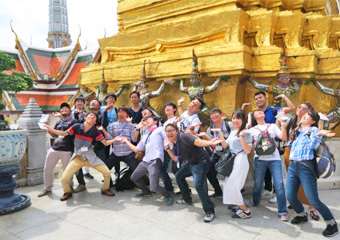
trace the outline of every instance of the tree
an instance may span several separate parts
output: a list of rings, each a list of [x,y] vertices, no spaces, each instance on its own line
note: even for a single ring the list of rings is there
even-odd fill
[[[3,91],[8,91],[17,92],[25,90],[30,89],[33,87],[34,80],[31,76],[25,73],[21,72],[13,71],[12,74],[7,72],[14,70],[16,66],[16,62],[12,57],[7,54],[3,52],[0,52],[0,111],[4,109],[6,107],[5,106],[2,101],[3,101],[2,96]]]

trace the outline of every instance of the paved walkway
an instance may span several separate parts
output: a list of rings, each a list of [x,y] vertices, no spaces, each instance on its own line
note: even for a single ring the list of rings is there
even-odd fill
[[[87,182],[88,190],[78,194],[74,194],[72,198],[66,202],[58,201],[63,192],[59,180],[56,180],[52,195],[37,199],[37,195],[42,189],[42,185],[17,189],[17,192],[29,194],[32,199],[32,205],[26,209],[10,215],[0,216],[0,240],[32,239],[53,240],[104,240],[115,239],[122,240],[126,239],[151,240],[175,240],[179,239],[196,240],[211,239],[215,240],[226,239],[237,239],[241,240],[252,239],[309,239],[323,239],[322,233],[326,225],[322,220],[318,222],[311,220],[307,223],[297,226],[280,221],[277,217],[276,205],[270,204],[267,199],[263,200],[260,207],[251,208],[253,218],[245,220],[236,220],[231,218],[232,212],[222,205],[222,199],[214,199],[217,215],[214,221],[210,223],[203,223],[204,214],[197,195],[193,190],[194,206],[183,206],[176,204],[168,208],[158,194],[142,200],[134,197],[136,190],[119,192],[112,198],[100,195],[101,177],[100,173],[94,173],[95,179]],[[321,198],[331,209],[336,218],[340,223],[340,189],[335,190],[324,190],[320,191]],[[340,239],[340,234],[332,238],[333,239]],[[245,200],[249,199],[250,195],[245,195]],[[295,215],[291,209],[290,214]]]

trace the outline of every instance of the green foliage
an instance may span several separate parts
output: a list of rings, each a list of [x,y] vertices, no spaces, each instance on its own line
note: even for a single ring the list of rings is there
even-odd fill
[[[220,76],[220,79],[225,82],[227,82],[230,78],[231,77],[227,75],[224,75]]]
[[[12,70],[16,67],[16,63],[14,59],[6,53],[0,52],[0,106],[0,110],[4,109],[4,105],[2,104],[2,92],[5,91],[10,91],[17,92],[29,89],[33,87],[34,82],[32,77],[26,73],[13,71],[12,75],[11,75],[4,71],[8,70]]]
[[[313,77],[312,77],[306,81],[305,84],[305,85],[309,85],[311,83],[315,83],[316,81],[317,80]]]

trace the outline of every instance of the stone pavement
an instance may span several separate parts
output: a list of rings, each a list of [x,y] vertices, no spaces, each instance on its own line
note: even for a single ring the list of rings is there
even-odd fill
[[[194,206],[184,206],[176,204],[168,208],[158,194],[144,199],[135,199],[136,190],[119,192],[112,198],[100,195],[100,191],[102,176],[92,170],[96,179],[87,182],[88,191],[72,195],[74,196],[69,200],[62,203],[59,199],[63,192],[60,184],[60,180],[56,180],[52,195],[37,199],[37,195],[42,189],[42,185],[17,189],[16,192],[29,194],[32,199],[32,205],[26,209],[10,215],[0,216],[0,240],[11,240],[26,239],[35,240],[39,239],[46,240],[104,240],[115,239],[122,240],[127,239],[132,240],[136,239],[141,240],[178,240],[183,239],[187,240],[220,239],[296,239],[323,239],[322,232],[326,226],[322,219],[318,222],[311,220],[307,223],[297,226],[280,221],[277,217],[277,210],[276,205],[268,203],[268,199],[264,199],[259,207],[251,208],[252,218],[244,220],[236,220],[231,218],[232,212],[222,203],[222,199],[214,199],[216,210],[216,217],[212,223],[203,223],[204,214],[197,195],[193,189]],[[340,223],[340,189],[320,190],[320,197],[330,208],[336,218]],[[339,234],[331,239],[340,239]],[[244,199],[249,200],[249,193]],[[292,219],[293,211],[289,209]]]

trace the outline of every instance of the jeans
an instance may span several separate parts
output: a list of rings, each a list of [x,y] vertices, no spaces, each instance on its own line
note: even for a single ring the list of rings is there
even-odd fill
[[[122,161],[126,163],[129,167],[132,172],[136,169],[138,165],[138,161],[135,158],[135,154],[133,153],[128,154],[130,155],[124,156],[117,156],[113,153],[112,153],[105,162],[110,171],[113,167],[113,166],[117,167],[118,164],[119,166],[121,161]],[[112,177],[111,179],[110,177],[110,188],[113,187]],[[119,169],[118,172],[117,172],[117,168],[115,173],[119,173]],[[119,168],[120,170],[120,167]]]
[[[169,192],[173,192],[174,191],[172,183],[167,170],[168,170],[169,162],[170,164],[171,159],[168,153],[165,150],[164,155],[164,161],[161,169],[160,176],[159,176],[162,180],[164,184],[165,189]]]
[[[283,214],[287,212],[286,205],[286,198],[283,179],[282,172],[282,167],[281,160],[275,160],[269,161],[254,159],[254,179],[255,181],[252,200],[254,205],[257,206],[261,199],[261,195],[264,177],[266,173],[266,169],[269,169],[273,178],[274,182],[274,186],[276,190],[277,201],[278,205],[278,213]]]
[[[264,178],[265,184],[264,189],[269,191],[270,192],[274,191],[273,190],[272,176],[271,172],[269,168],[267,168],[265,172]]]
[[[222,190],[220,186],[219,182],[216,176],[217,176],[217,171],[215,170],[215,166],[217,162],[218,162],[221,157],[217,154],[215,153],[211,155],[211,159],[210,166],[209,170],[207,174],[207,177],[210,183],[213,187],[215,191],[215,194],[222,195]]]
[[[186,177],[193,176],[194,186],[198,194],[203,206],[204,211],[207,213],[214,213],[214,206],[208,194],[207,181],[207,172],[209,168],[209,164],[202,162],[195,164],[190,164],[187,162],[182,165],[180,170],[176,174],[176,180],[179,188],[180,188],[183,198],[187,203],[192,201],[190,194],[189,187],[185,179]]]
[[[300,184],[302,184],[305,193],[311,205],[315,207],[319,212],[322,216],[327,224],[327,220],[329,223],[333,222],[334,217],[329,209],[325,204],[320,201],[318,194],[317,184],[317,180],[312,170],[314,166],[313,161],[299,161],[301,162],[291,160],[288,170],[287,177],[287,184],[286,182],[287,190],[287,197],[289,202],[293,208],[298,214],[303,212],[304,208],[301,202],[298,200],[297,195],[298,189]]]

